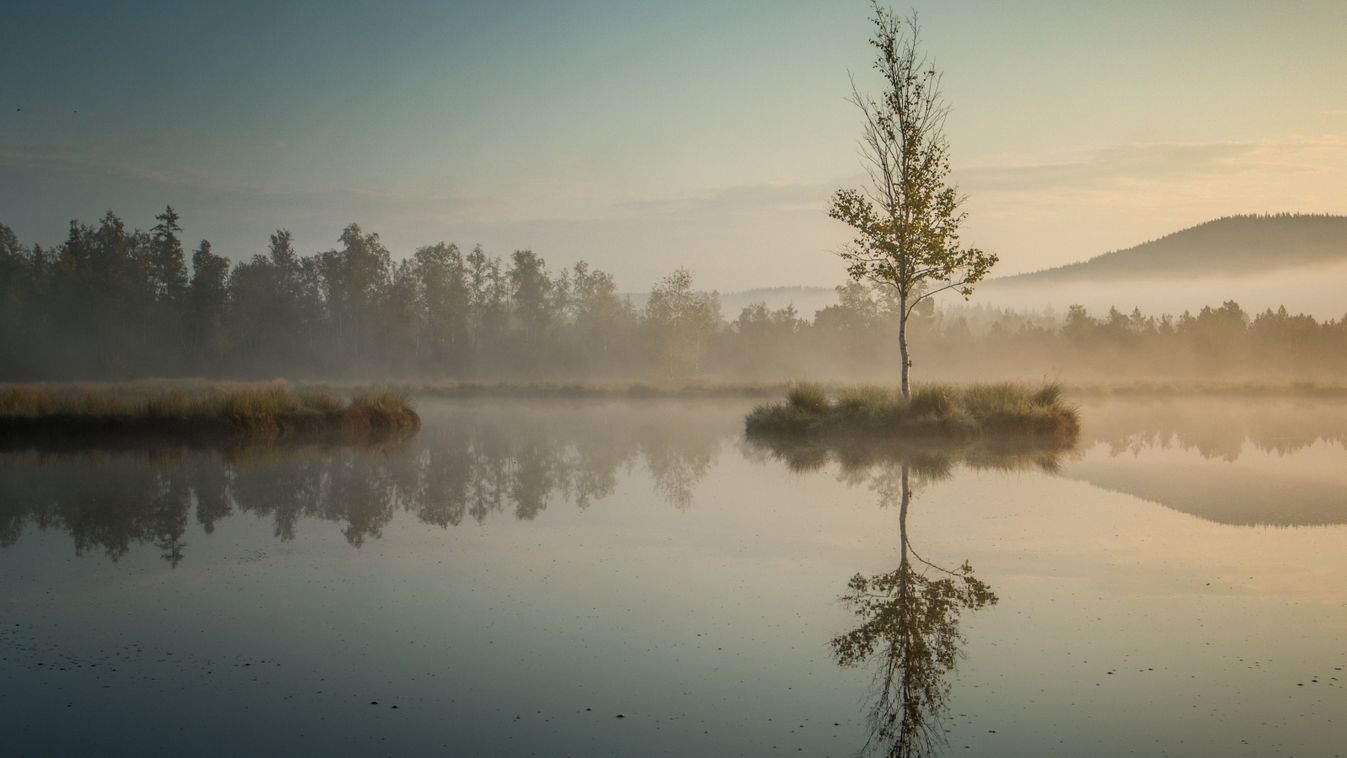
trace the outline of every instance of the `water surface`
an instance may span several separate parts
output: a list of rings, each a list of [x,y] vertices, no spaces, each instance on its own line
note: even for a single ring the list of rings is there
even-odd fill
[[[341,755],[938,755],[1343,755],[1347,735],[1347,404],[1260,399],[1210,401],[1085,400],[1082,441],[1073,451],[932,449],[789,450],[742,439],[743,401],[422,401],[423,432],[412,440],[380,447],[0,451],[0,713],[7,754],[224,755],[301,752]]]

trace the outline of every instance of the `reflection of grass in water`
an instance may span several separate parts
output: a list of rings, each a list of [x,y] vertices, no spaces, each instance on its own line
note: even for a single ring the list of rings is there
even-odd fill
[[[1074,441],[1043,437],[1012,439],[974,436],[951,439],[903,439],[833,436],[813,438],[795,434],[749,434],[748,446],[782,461],[795,472],[817,471],[835,460],[847,474],[863,473],[877,467],[901,463],[909,464],[914,472],[929,480],[947,477],[955,465],[961,464],[980,470],[1013,471],[1034,468],[1050,473],[1057,473],[1062,456],[1074,450]]]
[[[243,436],[274,437],[325,435],[365,436],[410,432],[420,428],[420,419],[403,395],[387,391],[367,390],[356,393],[348,401],[323,390],[293,392],[285,382],[253,383],[139,382],[119,384],[0,385],[0,430],[30,438],[157,436],[226,438]]]
[[[1048,383],[1038,388],[1013,383],[979,384],[962,386],[935,384],[920,386],[908,401],[893,389],[871,386],[846,388],[831,393],[824,386],[806,383],[792,386],[785,401],[757,406],[746,418],[746,430],[750,436],[796,436],[810,438],[841,438],[846,437],[952,439],[993,438],[1030,438],[1072,442],[1080,428],[1078,411],[1063,400],[1060,386]]]

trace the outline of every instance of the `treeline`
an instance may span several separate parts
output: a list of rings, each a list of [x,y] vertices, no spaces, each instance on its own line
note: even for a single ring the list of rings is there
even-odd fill
[[[0,381],[192,376],[243,378],[468,379],[891,379],[897,371],[895,304],[882,293],[855,282],[838,288],[838,301],[808,318],[793,309],[751,305],[726,321],[716,294],[697,290],[689,272],[679,269],[655,284],[639,307],[619,293],[613,277],[582,262],[555,272],[531,250],[516,251],[503,259],[441,242],[396,261],[377,236],[350,224],[332,250],[301,256],[289,231],[272,233],[266,252],[233,264],[203,240],[187,254],[178,215],[168,207],[148,232],[129,228],[111,211],[94,225],[72,222],[66,240],[55,247],[25,246],[0,224]],[[947,379],[1003,377],[1099,378],[1181,376],[1332,378],[1347,370],[1347,323],[1271,310],[1251,317],[1233,303],[1175,317],[1113,311],[1097,317],[1076,306],[1063,317],[958,307],[923,311],[909,324],[918,376]]]
[[[553,275],[531,251],[517,251],[507,260],[490,257],[479,247],[467,252],[443,243],[418,249],[410,258],[396,262],[378,237],[353,224],[341,232],[338,248],[312,255],[300,255],[288,230],[272,234],[266,253],[233,265],[203,241],[188,255],[184,249],[178,215],[169,207],[149,231],[131,230],[111,211],[93,226],[72,221],[66,241],[52,249],[22,246],[7,227],[0,226],[0,316],[6,326],[0,338],[0,371],[6,379],[203,375],[252,377],[282,374],[306,376],[485,376],[549,370],[568,372],[615,370],[631,362],[637,326],[648,344],[677,352],[680,327],[688,320],[713,320],[714,300],[691,292],[689,277],[680,273],[663,282],[641,315],[617,295],[612,277],[582,263]]]
[[[1289,313],[1285,307],[1249,315],[1236,302],[1228,301],[1218,307],[1203,307],[1199,312],[1157,316],[1142,314],[1137,308],[1126,314],[1115,308],[1097,317],[1078,304],[1071,306],[1061,318],[1001,313],[980,331],[970,328],[968,320],[944,314],[928,322],[927,339],[936,347],[931,359],[945,375],[960,376],[994,367],[998,374],[1014,376],[1051,376],[1108,381],[1161,377],[1239,379],[1271,378],[1292,381],[1339,381],[1347,369],[1347,319],[1319,321],[1309,315]]]

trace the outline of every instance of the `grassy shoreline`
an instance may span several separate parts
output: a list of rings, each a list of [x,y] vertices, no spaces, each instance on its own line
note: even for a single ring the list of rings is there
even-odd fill
[[[123,384],[85,384],[0,385],[0,434],[17,440],[39,438],[122,438],[133,437],[191,439],[277,439],[326,437],[369,438],[412,433],[420,428],[420,419],[403,395],[393,392],[369,390],[352,393],[348,399],[323,391],[294,391],[285,383],[142,382]]]
[[[746,434],[753,436],[820,438],[858,437],[963,440],[974,438],[1075,440],[1080,428],[1078,411],[1063,400],[1061,386],[1047,383],[1039,387],[1014,383],[958,385],[930,384],[917,387],[909,401],[893,389],[876,386],[860,386],[831,391],[821,385],[803,383],[792,386],[785,400],[756,406],[745,419]]]

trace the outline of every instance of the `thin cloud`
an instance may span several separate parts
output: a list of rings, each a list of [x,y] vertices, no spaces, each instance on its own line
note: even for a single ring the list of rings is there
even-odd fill
[[[487,204],[486,198],[414,189],[378,187],[330,187],[321,189],[282,187],[257,183],[225,181],[207,172],[189,168],[159,168],[80,152],[61,145],[0,145],[0,171],[27,170],[46,174],[59,173],[75,177],[111,177],[172,190],[204,194],[216,200],[233,204],[248,203],[314,208],[320,208],[329,203],[356,203],[374,210],[394,209],[432,211],[436,213],[469,213]]]
[[[633,200],[614,203],[614,209],[624,213],[643,214],[733,213],[761,212],[765,211],[788,212],[808,211],[821,213],[826,206],[829,195],[841,184],[803,183],[784,182],[736,186],[683,197]]]
[[[972,190],[990,192],[1032,192],[1050,190],[1096,190],[1119,189],[1158,182],[1174,183],[1237,174],[1291,174],[1320,172],[1347,162],[1347,137],[1321,137],[1249,142],[1208,143],[1148,143],[1118,146],[1097,150],[1077,161],[969,168],[959,172],[959,179]]]

